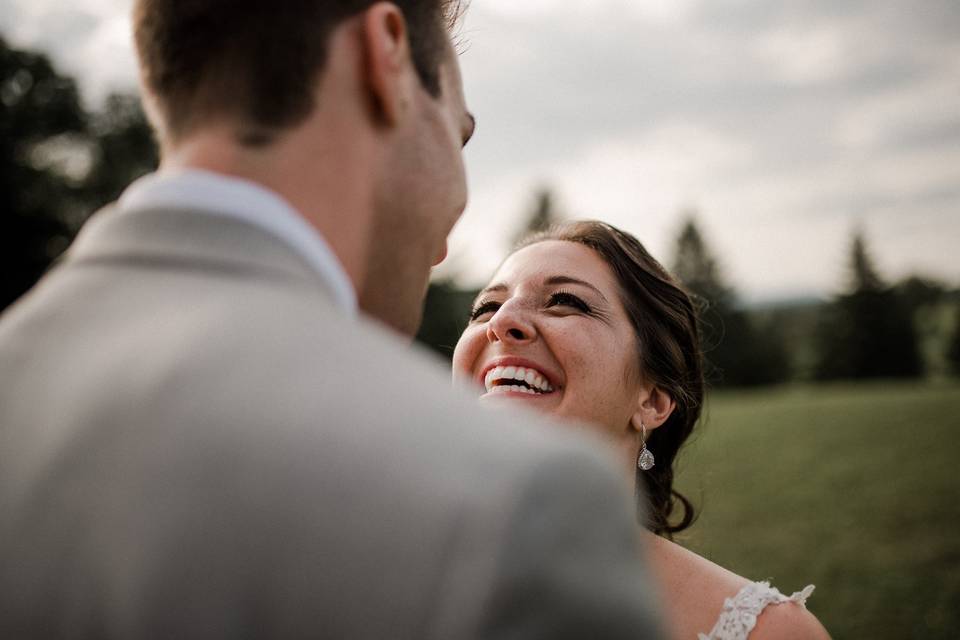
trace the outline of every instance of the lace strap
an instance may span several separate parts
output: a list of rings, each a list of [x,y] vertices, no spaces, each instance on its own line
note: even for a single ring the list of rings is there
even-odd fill
[[[723,610],[717,622],[709,634],[698,634],[698,640],[746,640],[757,623],[757,618],[768,605],[792,602],[805,606],[807,600],[814,591],[814,585],[810,585],[788,597],[781,593],[767,582],[754,582],[745,586],[732,598],[725,599]]]

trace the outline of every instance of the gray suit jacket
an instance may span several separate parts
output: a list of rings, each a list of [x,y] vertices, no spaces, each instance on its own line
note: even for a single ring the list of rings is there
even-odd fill
[[[0,638],[621,638],[633,640],[655,637],[649,588],[638,562],[628,499],[601,453],[576,438],[539,425],[533,416],[480,410],[471,399],[450,388],[449,378],[434,361],[402,344],[371,321],[347,318],[331,304],[319,278],[287,245],[251,225],[197,212],[144,210],[98,213],[63,262],[0,320]]]

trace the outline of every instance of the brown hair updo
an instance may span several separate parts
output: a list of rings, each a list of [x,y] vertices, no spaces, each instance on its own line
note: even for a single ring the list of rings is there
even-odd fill
[[[656,465],[649,471],[637,471],[636,480],[638,507],[645,501],[649,502],[645,526],[654,533],[668,537],[688,527],[694,521],[694,509],[689,500],[674,489],[674,461],[680,448],[690,435],[700,415],[705,388],[697,312],[691,297],[635,237],[603,222],[595,221],[578,221],[558,225],[524,239],[517,249],[548,240],[574,242],[592,249],[609,265],[619,283],[621,300],[638,338],[638,357],[642,375],[670,395],[677,405],[665,423],[650,433],[646,446],[656,455]],[[678,504],[682,511],[681,517],[671,518]]]

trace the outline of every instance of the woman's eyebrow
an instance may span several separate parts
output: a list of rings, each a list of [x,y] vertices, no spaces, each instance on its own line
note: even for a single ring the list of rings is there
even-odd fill
[[[485,295],[496,292],[503,292],[508,290],[508,286],[504,283],[498,283],[489,286],[480,291],[472,301],[471,305],[475,307]]]
[[[601,291],[595,286],[585,281],[565,275],[557,275],[549,278],[544,282],[548,285],[553,285],[574,284],[586,287],[592,290],[605,302],[609,304],[609,302]]]
[[[502,292],[508,289],[507,285],[504,283],[496,283],[498,284],[493,284],[485,288],[478,294],[477,298],[481,297],[482,295],[494,292]]]

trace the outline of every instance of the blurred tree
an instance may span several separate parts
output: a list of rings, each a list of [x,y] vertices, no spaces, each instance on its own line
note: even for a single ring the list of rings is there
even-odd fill
[[[695,213],[689,212],[676,241],[673,273],[696,298],[700,308],[702,339],[707,365],[708,380],[718,386],[752,386],[785,381],[790,375],[789,355],[786,348],[785,339],[778,329],[778,325],[759,315],[751,317],[740,307],[734,290],[723,281],[717,261],[708,247],[695,221]]]
[[[881,291],[884,287],[871,258],[868,253],[862,233],[856,231],[852,243],[851,256],[852,290],[862,292]]]
[[[950,331],[952,318],[947,310],[952,308],[947,300],[947,286],[941,282],[917,276],[910,276],[894,285],[894,290],[905,310],[912,320],[922,372],[929,376],[937,376],[948,375],[951,367],[947,361],[946,347],[949,343],[952,335]]]
[[[814,378],[813,373],[817,365],[816,332],[821,314],[821,308],[824,303],[817,298],[798,298],[776,303],[760,309],[754,309],[750,311],[751,320],[767,327],[777,338],[787,356],[787,378],[796,381],[808,381]]]
[[[960,376],[960,303],[955,306],[955,315],[953,336],[948,347],[947,354],[947,358],[954,374]]]
[[[947,292],[947,287],[941,282],[917,276],[911,276],[895,284],[894,288],[897,294],[908,309],[915,310],[940,303],[944,298]]]
[[[534,233],[546,230],[560,221],[562,217],[557,208],[555,195],[549,187],[544,186],[538,189],[534,195],[533,206],[527,215],[525,224],[513,237],[512,247],[530,235]]]
[[[132,181],[156,169],[159,162],[158,151],[151,128],[146,118],[138,96],[129,94],[112,94],[107,99],[103,109],[92,117],[90,126],[94,148],[91,168],[84,182],[84,192],[91,212],[117,199],[122,192]]]
[[[912,311],[901,293],[883,283],[869,254],[862,233],[856,232],[851,243],[850,276],[848,291],[840,295],[830,304],[824,307],[817,333],[818,352],[819,356],[814,377],[823,380],[850,378],[903,377],[919,377],[923,369],[914,328]]]
[[[0,211],[0,311],[29,289],[68,245],[84,221],[95,210],[115,199],[132,180],[156,168],[159,154],[137,96],[116,94],[108,97],[102,110],[90,116],[82,107],[75,81],[56,72],[45,55],[13,49],[0,37]]]
[[[734,291],[723,282],[717,262],[707,245],[696,223],[694,212],[686,212],[687,217],[676,240],[673,273],[687,288],[715,308],[728,308],[734,305]]]
[[[416,337],[417,341],[449,360],[452,356],[454,348],[468,321],[470,308],[479,290],[462,290],[450,281],[431,282],[425,301],[422,324]]]
[[[50,157],[51,142],[71,145],[70,135],[82,135],[86,128],[86,119],[74,81],[57,73],[44,55],[12,48],[0,37],[0,212],[0,310],[9,305],[30,287],[69,243],[70,231],[66,218],[79,195],[73,180]]]

